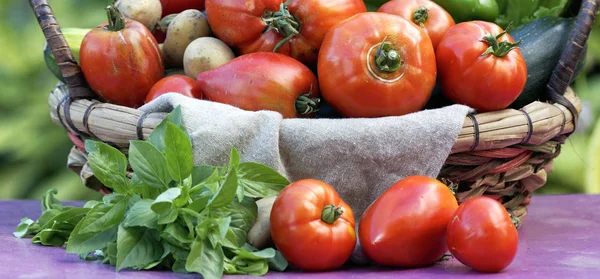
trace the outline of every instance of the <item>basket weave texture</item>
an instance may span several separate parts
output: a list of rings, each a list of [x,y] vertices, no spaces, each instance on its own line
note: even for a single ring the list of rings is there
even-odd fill
[[[465,120],[462,129],[438,178],[454,185],[459,202],[474,196],[486,195],[501,201],[513,216],[522,223],[526,216],[532,193],[546,183],[547,175],[552,169],[552,160],[559,155],[561,146],[575,129],[581,106],[579,98],[568,86],[572,81],[576,64],[580,59],[598,9],[596,0],[583,0],[577,20],[568,45],[547,86],[547,100],[534,102],[519,110],[511,109],[469,115]],[[29,0],[67,83],[60,83],[49,96],[49,106],[53,122],[64,127],[69,133],[79,138],[93,138],[110,144],[126,152],[130,140],[146,139],[164,117],[163,113],[146,114],[140,110],[102,102],[87,86],[81,70],[72,55],[49,5],[46,0]],[[85,184],[96,190],[107,191],[104,187],[95,183]],[[79,154],[85,158],[85,153],[79,149]]]

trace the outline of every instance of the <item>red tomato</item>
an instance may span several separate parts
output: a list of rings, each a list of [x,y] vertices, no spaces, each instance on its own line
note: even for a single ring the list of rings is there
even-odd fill
[[[356,244],[355,222],[352,209],[340,198],[332,186],[321,181],[312,179],[304,179],[292,183],[280,192],[273,205],[270,217],[271,234],[273,242],[287,260],[295,266],[308,271],[319,271],[339,268],[350,258]]]
[[[319,49],[326,33],[331,26],[358,13],[365,12],[367,8],[361,0],[291,0],[287,2],[283,0],[206,0],[206,11],[209,23],[215,35],[229,45],[239,50],[241,54],[264,51],[272,52],[279,43],[283,43],[276,51],[291,56],[308,65],[316,64]],[[288,37],[289,41],[285,42]]]
[[[394,14],[402,17],[412,22],[418,26],[424,29],[427,34],[430,38],[435,49],[446,32],[451,27],[455,25],[455,23],[451,15],[439,5],[430,0],[394,0],[386,3],[379,8],[378,12]]]
[[[147,103],[166,93],[170,93],[172,92],[179,93],[185,96],[191,97],[193,98],[202,99],[202,95],[199,91],[195,89],[195,80],[187,76],[181,75],[172,75],[164,78],[158,81],[150,90],[146,98],[145,103]]]
[[[359,224],[359,238],[362,249],[366,256],[376,264],[399,267],[419,267],[433,264],[442,257],[447,250],[445,232],[453,214],[458,206],[456,199],[448,187],[436,179],[423,176],[410,176],[395,183],[391,186],[375,201],[364,211]]]
[[[454,257],[464,264],[478,271],[485,272],[499,272],[508,266],[513,260],[516,254],[518,245],[518,233],[508,213],[502,204],[491,198],[483,196],[468,199],[461,204],[448,225],[447,230],[447,236],[448,248]]]
[[[345,117],[377,117],[407,114],[421,110],[427,102],[435,85],[436,77],[436,69],[434,52],[431,41],[424,31],[399,16],[382,13],[361,13],[333,27],[326,35],[319,54],[318,71],[322,94],[328,104]]]
[[[511,36],[503,31],[497,24],[481,21],[473,21],[460,23],[450,28],[438,46],[436,53],[439,77],[443,91],[447,98],[456,103],[465,104],[481,112],[500,110],[509,106],[521,93],[527,80],[527,70],[525,61]]]
[[[159,48],[155,39],[147,28],[139,22],[123,18],[119,11],[113,7],[109,7],[109,23],[105,23],[87,33],[82,42],[80,50],[80,57],[81,67],[86,80],[94,91],[108,102],[124,106],[136,108],[143,105],[146,96],[153,85],[164,76],[164,69]]]
[[[205,7],[205,0],[160,0],[162,7],[162,14],[161,18],[167,15],[172,14],[176,14],[188,9],[195,9],[201,11],[203,11]]]
[[[278,53],[266,52],[260,52],[243,55],[235,58],[227,63],[209,71],[199,74],[197,80],[197,86],[204,97],[212,101],[228,104],[250,111],[267,110],[278,111],[284,118],[305,117],[313,117],[320,104],[318,83],[316,77],[309,68],[293,58]]]

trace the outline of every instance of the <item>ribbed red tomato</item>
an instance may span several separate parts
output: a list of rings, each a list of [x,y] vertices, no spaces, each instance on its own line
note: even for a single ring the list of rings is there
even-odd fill
[[[459,206],[447,228],[447,238],[448,248],[452,255],[462,263],[478,271],[485,272],[498,272],[506,268],[513,260],[516,254],[518,246],[518,233],[516,228],[513,224],[510,216],[502,204],[491,198],[483,196],[479,196],[465,201]]]
[[[209,23],[215,35],[229,45],[239,50],[241,54],[264,51],[271,52],[277,48],[277,52],[288,55],[308,65],[316,64],[319,49],[326,33],[333,25],[356,14],[366,11],[366,5],[360,0],[228,0],[206,0],[206,11]]]
[[[458,24],[449,29],[438,46],[436,54],[439,77],[442,89],[446,97],[454,102],[467,105],[475,109],[479,112],[493,111],[506,108],[522,93],[527,79],[527,69],[525,61],[520,51],[511,36],[504,31],[501,27],[493,23],[481,21],[472,21]]]
[[[338,268],[348,260],[354,250],[356,243],[355,222],[352,209],[340,197],[332,186],[322,181],[311,179],[303,179],[290,184],[280,192],[273,205],[270,217],[271,235],[274,243],[286,259],[295,266],[308,271],[320,271]]]
[[[374,202],[367,208],[360,219],[359,230],[360,244],[365,255],[375,263],[386,266],[405,267],[419,267],[433,264],[442,257],[447,250],[446,239],[446,229],[458,205],[456,199],[448,187],[436,179],[423,176],[410,176],[393,184]]]
[[[424,31],[402,17],[384,13],[362,13],[346,20],[331,28],[324,40],[319,54],[318,73],[322,94],[327,103],[345,117],[377,117],[401,115],[421,110],[427,102],[435,85],[436,79],[436,65],[433,47],[430,39]]]
[[[196,81],[188,76],[180,75],[172,75],[164,78],[158,81],[150,90],[146,98],[145,102],[147,103],[155,99],[164,94],[173,92],[182,94],[182,95],[198,99],[202,99],[202,94],[197,90],[196,85]]]
[[[85,35],[81,45],[80,54],[81,67],[85,77],[92,90],[110,103],[136,108],[144,104],[145,98],[152,86],[164,76],[164,68],[158,44],[148,29],[139,22],[123,18],[120,12],[115,7],[108,6],[109,21],[93,29]]]
[[[402,17],[412,22],[416,25],[424,29],[427,34],[430,38],[435,49],[448,29],[456,24],[455,23],[451,15],[439,5],[430,0],[393,0],[386,3],[379,8],[378,12],[394,14]]]

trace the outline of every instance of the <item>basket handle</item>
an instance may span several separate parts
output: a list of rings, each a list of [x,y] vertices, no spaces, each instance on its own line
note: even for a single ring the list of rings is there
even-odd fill
[[[558,64],[553,71],[552,75],[547,86],[546,91],[548,99],[565,106],[573,115],[574,124],[577,125],[578,111],[573,105],[564,95],[574,76],[575,70],[580,59],[589,36],[598,10],[598,0],[582,0],[579,12],[572,32],[571,33],[567,46],[562,54]]]
[[[30,5],[33,10],[50,48],[55,58],[68,87],[69,94],[72,99],[91,98],[97,98],[97,95],[89,88],[81,70],[74,57],[60,29],[60,27],[47,0],[30,0]]]

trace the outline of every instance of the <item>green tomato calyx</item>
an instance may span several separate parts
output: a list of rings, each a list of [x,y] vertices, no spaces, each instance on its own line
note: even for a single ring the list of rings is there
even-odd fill
[[[125,28],[125,20],[121,12],[115,7],[111,5],[110,5],[106,7],[108,22],[108,30],[111,31],[119,31]]]
[[[424,23],[428,20],[428,16],[429,10],[427,7],[423,6],[422,6],[416,10],[415,11],[413,14],[413,21],[417,24],[422,27],[426,27]]]
[[[393,73],[397,71],[404,63],[402,58],[391,42],[387,42],[387,35],[380,45],[378,49],[375,54],[375,64],[378,70],[385,73]]]
[[[497,57],[503,57],[507,55],[511,51],[516,48],[521,44],[521,40],[515,43],[508,42],[510,41],[505,41],[499,42],[499,39],[507,33],[504,31],[497,35],[490,34],[486,34],[481,41],[488,43],[489,47],[481,56],[485,56],[491,54]],[[509,25],[507,29],[511,26]]]
[[[336,220],[340,218],[340,217],[344,212],[342,208],[332,204],[324,207],[321,216],[321,220],[324,222],[328,224],[333,224]]]
[[[281,3],[279,11],[274,12],[272,11],[265,11],[261,19],[268,25],[264,32],[269,32],[267,31],[273,30],[279,34],[284,37],[274,48],[273,52],[277,52],[278,49],[296,35],[299,34],[299,31],[302,26],[298,18],[290,13],[288,6],[291,0],[287,0],[286,2]]]

